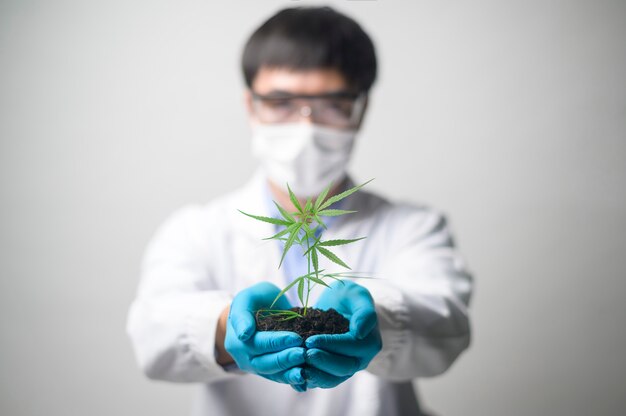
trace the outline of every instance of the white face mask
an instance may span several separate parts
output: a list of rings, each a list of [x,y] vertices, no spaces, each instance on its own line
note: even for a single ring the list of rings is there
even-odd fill
[[[335,185],[345,177],[347,165],[349,161],[357,131],[356,129],[344,130],[313,124],[302,123],[264,124],[253,122],[252,152],[260,161],[262,167],[270,180],[287,191],[286,182],[298,197],[312,197],[318,195],[332,181]]]

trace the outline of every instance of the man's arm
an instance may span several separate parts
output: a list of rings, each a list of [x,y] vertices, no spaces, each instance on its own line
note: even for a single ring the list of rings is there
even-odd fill
[[[443,373],[470,344],[470,331],[468,307],[472,289],[472,278],[455,247],[445,217],[436,211],[405,206],[396,208],[389,227],[393,232],[390,254],[377,275],[380,279],[365,279],[358,282],[368,288],[375,302],[379,325],[383,342],[383,349],[372,361],[367,370],[372,373],[385,378],[398,381],[434,376]]]
[[[223,328],[220,324],[232,299],[232,294],[215,287],[211,280],[211,256],[213,249],[202,233],[208,230],[214,231],[208,223],[212,219],[201,207],[191,206],[179,210],[170,216],[158,230],[148,245],[143,256],[141,275],[137,296],[132,303],[128,314],[126,330],[131,340],[138,363],[143,372],[152,379],[180,382],[203,382],[233,376],[225,371],[215,357],[216,345],[219,353],[220,338],[223,346]],[[225,363],[230,359],[222,353],[219,359]]]

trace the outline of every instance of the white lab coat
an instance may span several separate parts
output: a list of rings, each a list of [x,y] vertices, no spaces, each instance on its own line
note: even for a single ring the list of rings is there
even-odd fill
[[[194,416],[222,415],[315,416],[387,416],[420,414],[411,380],[441,374],[469,344],[470,330],[467,309],[472,287],[472,279],[454,246],[445,218],[440,212],[428,207],[390,202],[363,189],[344,200],[343,208],[359,211],[339,218],[323,235],[325,239],[368,237],[358,242],[333,249],[354,271],[365,272],[377,278],[355,280],[369,289],[375,302],[384,347],[367,368],[333,389],[312,389],[300,394],[287,385],[269,381],[257,375],[226,372],[214,359],[215,332],[219,314],[237,292],[265,279],[283,288],[286,282],[282,269],[277,269],[281,253],[276,240],[261,240],[273,234],[273,226],[242,215],[237,209],[253,214],[268,215],[268,208],[263,199],[265,176],[258,170],[246,186],[203,205],[189,205],[174,212],[158,230],[146,249],[138,293],[129,310],[127,329],[140,367],[150,379],[201,383],[192,408]],[[344,270],[320,257],[320,268],[336,271]],[[314,291],[311,296],[313,303],[320,292]]]

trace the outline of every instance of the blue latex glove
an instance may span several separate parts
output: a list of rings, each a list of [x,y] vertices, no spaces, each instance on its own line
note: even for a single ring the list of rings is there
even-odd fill
[[[303,340],[297,333],[285,331],[256,331],[255,312],[260,309],[269,307],[280,291],[278,287],[268,282],[262,282],[241,291],[234,298],[230,308],[226,330],[224,345],[225,349],[233,358],[241,370],[259,375],[266,378],[277,382],[289,384],[297,391],[306,391],[306,384],[302,374],[302,368],[305,361],[305,350],[303,346]],[[288,309],[292,307],[283,295],[277,302],[274,307],[280,309]]]
[[[350,321],[349,332],[344,334],[324,334],[311,336],[306,341],[306,360],[305,377],[307,381],[307,387],[332,388],[350,378],[354,373],[367,367],[369,363],[382,348],[382,341],[377,324],[377,317],[373,300],[367,289],[351,281],[343,281],[334,283],[322,293],[315,307],[324,310],[331,308],[335,309]]]

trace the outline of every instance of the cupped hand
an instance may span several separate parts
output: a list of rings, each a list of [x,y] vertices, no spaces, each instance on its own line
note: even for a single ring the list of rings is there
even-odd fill
[[[307,366],[305,370],[305,376],[307,387],[332,388],[348,379],[358,371],[366,368],[382,347],[382,341],[377,324],[377,318],[374,302],[367,289],[351,281],[341,281],[333,284],[323,292],[315,306],[323,311],[333,307],[350,321],[349,332],[342,334],[324,334],[311,336],[306,341],[306,349],[305,359]]]
[[[297,333],[284,331],[256,331],[256,325],[255,314],[258,309],[268,308],[280,292],[279,288],[268,282],[262,282],[243,290],[236,295],[231,305],[227,323],[224,344],[225,349],[232,357],[241,370],[258,375],[277,382],[289,384],[297,391],[306,391],[306,385],[302,372],[302,368],[305,362],[305,350],[303,346],[303,340]],[[281,296],[274,306],[279,309],[288,309],[292,307],[285,297]]]

